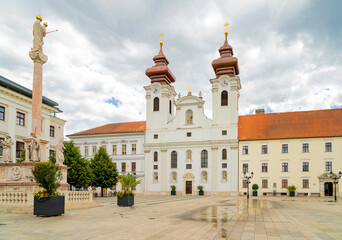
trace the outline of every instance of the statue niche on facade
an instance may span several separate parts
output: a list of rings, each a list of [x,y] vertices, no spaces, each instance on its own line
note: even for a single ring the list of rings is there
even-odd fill
[[[8,133],[7,135],[6,133],[5,139],[0,141],[3,147],[3,162],[7,163],[8,162],[13,162],[12,155],[12,146],[14,145],[14,141],[13,140]]]

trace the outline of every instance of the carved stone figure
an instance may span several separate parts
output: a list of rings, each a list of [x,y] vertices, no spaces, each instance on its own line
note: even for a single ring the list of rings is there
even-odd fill
[[[186,124],[193,124],[193,114],[191,110],[188,110],[186,113]]]
[[[37,19],[34,24],[33,27],[33,37],[34,35],[33,44],[33,48],[30,50],[33,52],[39,51],[38,52],[43,54],[42,47],[44,43],[43,39],[46,35],[46,27],[41,25],[42,18],[39,15],[35,18]]]
[[[3,160],[5,163],[8,162],[13,162],[12,155],[12,146],[14,145],[14,141],[13,140],[10,136],[11,135],[6,134],[5,139],[6,140],[1,140],[1,143],[3,147]]]
[[[227,173],[228,172],[224,171],[222,173],[222,179],[223,181],[227,181]]]
[[[56,153],[56,163],[62,165],[63,165],[64,161],[64,151],[65,147],[63,142],[63,138],[62,140],[61,138],[57,146]]]
[[[27,146],[27,150],[29,154],[28,154],[30,162],[31,161],[36,162],[40,162],[41,158],[41,154],[40,141],[36,134],[35,133],[31,133],[31,136],[32,138],[30,142]]]
[[[20,180],[22,176],[22,171],[20,167],[18,166],[14,166],[10,171],[10,178],[16,181]]]

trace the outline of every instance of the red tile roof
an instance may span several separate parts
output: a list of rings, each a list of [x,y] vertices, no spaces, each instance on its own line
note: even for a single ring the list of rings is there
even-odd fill
[[[146,128],[146,121],[137,121],[139,122],[134,122],[114,123],[104,125],[94,128],[76,133],[68,135],[66,136],[71,136],[88,135],[105,134],[118,133],[139,132],[144,132]]]
[[[252,140],[275,139],[307,138],[318,137],[325,137],[342,136],[342,109],[330,109],[326,110],[302,111],[296,112],[274,113],[239,116],[238,132],[239,140]]]

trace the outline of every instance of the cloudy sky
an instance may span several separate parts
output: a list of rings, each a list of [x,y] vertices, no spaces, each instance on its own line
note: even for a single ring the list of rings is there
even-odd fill
[[[224,22],[229,21],[229,41],[239,62],[241,84],[240,115],[253,113],[256,108],[265,108],[267,112],[277,112],[334,108],[339,108],[342,104],[342,13],[342,1],[314,1],[298,0],[290,1],[282,0],[264,1],[260,0],[188,1],[177,0],[169,1],[136,0],[114,1],[97,0],[91,1],[75,1],[60,0],[56,1],[0,0],[0,75],[31,89],[33,65],[28,53],[33,44],[32,27],[36,15],[40,14],[49,25],[48,30],[58,29],[58,32],[47,35],[43,49],[49,60],[44,66],[44,96],[57,101],[63,113],[58,116],[68,121],[64,133],[69,134],[108,123],[117,122],[145,120],[145,93],[143,87],[150,83],[145,74],[145,69],[154,65],[152,58],[158,53],[160,31],[164,34],[164,53],[170,62],[169,67],[176,77],[175,89],[177,93],[186,94],[188,84],[192,85],[194,95],[202,91],[206,105],[205,112],[211,118],[211,87],[208,79],[216,77],[210,63],[219,56],[218,49],[224,42]]]

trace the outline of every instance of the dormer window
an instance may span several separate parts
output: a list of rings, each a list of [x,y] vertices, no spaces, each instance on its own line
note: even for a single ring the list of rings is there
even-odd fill
[[[155,97],[153,101],[153,111],[159,111],[159,98],[157,97]]]
[[[186,124],[188,125],[193,124],[193,114],[192,109],[191,111],[190,109],[186,111]]]
[[[226,91],[222,91],[221,94],[221,106],[228,106],[228,92]]]

